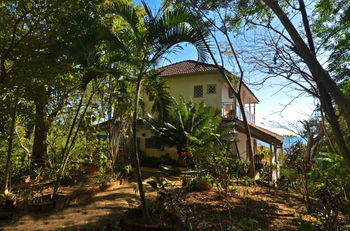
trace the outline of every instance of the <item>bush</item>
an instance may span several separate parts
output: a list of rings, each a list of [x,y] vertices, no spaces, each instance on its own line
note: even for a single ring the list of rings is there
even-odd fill
[[[310,175],[310,177],[314,183],[315,195],[318,199],[321,206],[317,210],[322,225],[325,230],[338,230],[341,228],[340,217],[341,214],[348,216],[350,204],[348,199],[350,195],[350,172],[344,159],[338,155],[330,153],[322,153],[319,158],[316,159],[314,168]]]
[[[144,154],[140,155],[140,163],[141,165],[146,167],[157,168],[161,165],[170,165],[175,167],[179,167],[180,165],[179,161],[171,158],[168,153],[166,154],[165,154],[160,157],[155,157],[147,156]]]
[[[198,177],[197,177],[191,180],[188,185],[188,190],[191,191],[201,191],[210,190],[212,188],[212,184],[210,178],[207,176],[208,177],[202,176]]]

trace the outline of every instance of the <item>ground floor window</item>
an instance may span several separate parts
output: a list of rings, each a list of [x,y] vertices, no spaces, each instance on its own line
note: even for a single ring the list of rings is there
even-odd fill
[[[161,149],[161,143],[159,139],[160,138],[158,138],[154,136],[153,136],[149,138],[146,138],[145,141],[145,148],[148,149]]]

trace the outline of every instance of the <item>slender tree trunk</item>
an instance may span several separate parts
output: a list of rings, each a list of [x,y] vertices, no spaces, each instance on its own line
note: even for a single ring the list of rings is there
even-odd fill
[[[49,121],[47,120],[48,112],[48,91],[45,86],[41,86],[35,91],[38,91],[34,101],[35,105],[35,110],[34,137],[32,153],[31,169],[33,170],[39,168],[45,168],[45,161],[47,154],[47,139],[49,128]]]
[[[208,44],[204,41],[206,47],[211,57],[218,69],[220,74],[221,74],[228,85],[232,90],[233,93],[239,104],[240,109],[242,113],[243,121],[245,127],[247,140],[246,144],[247,154],[247,155],[249,159],[249,173],[250,177],[254,179],[255,175],[254,156],[252,149],[251,140],[251,134],[247,118],[246,116],[244,107],[240,94],[236,92],[236,91],[233,85],[227,76],[225,72],[222,67],[219,66],[214,55],[211,50]],[[239,81],[243,81],[242,79]]]
[[[10,170],[12,153],[13,145],[13,139],[16,121],[17,110],[18,102],[18,95],[16,95],[16,99],[15,99],[11,115],[11,119],[10,132],[8,140],[8,149],[6,162],[5,171],[5,178],[4,189],[3,191],[5,195],[8,194],[9,190],[10,176]]]
[[[111,137],[110,140],[109,148],[110,148],[112,164],[112,169],[116,164],[118,159],[120,146],[121,146],[122,138],[125,134],[130,126],[129,120],[124,117],[124,119],[121,119],[118,126],[113,125],[111,126],[116,126],[110,129],[110,133],[109,136]]]
[[[80,118],[76,129],[72,139],[70,142],[69,148],[67,148],[68,146],[69,141],[75,126],[82,104],[83,98],[84,100],[85,90],[80,102],[75,116],[70,129],[70,132],[67,138],[65,148],[62,152],[63,156],[62,160],[57,178],[52,196],[53,200],[57,196],[60,183],[69,160],[69,155],[75,144],[75,141],[85,115],[90,104],[93,96],[95,92],[91,93],[91,94]]]
[[[138,117],[139,99],[140,92],[141,86],[141,75],[139,75],[137,81],[135,99],[134,109],[133,118],[133,132],[134,152],[134,162],[137,176],[137,180],[140,198],[141,204],[142,209],[144,217],[149,221],[150,221],[150,217],[145,196],[145,192],[144,190],[142,177],[138,151],[137,134],[137,121]]]
[[[53,192],[52,197],[53,198],[55,198],[58,192],[58,189],[61,181],[62,175],[64,171],[64,165],[66,157],[66,153],[68,148],[69,142],[71,138],[76,122],[78,118],[79,113],[82,106],[83,101],[85,94],[85,89],[81,96],[78,106],[78,107],[71,125],[70,128],[66,141],[64,149],[62,151],[62,159],[56,181]]]
[[[318,144],[324,136],[323,128],[322,127],[321,123],[319,124],[320,128],[318,129],[318,133],[315,138],[314,135],[315,135],[312,131],[312,129],[308,123],[306,122],[304,125],[306,129],[307,133],[307,142],[306,149],[304,153],[303,160],[302,172],[303,184],[305,192],[305,199],[307,211],[310,213],[312,212],[312,204],[310,198],[310,194],[309,181],[308,174],[311,170],[312,168],[312,159]]]
[[[239,103],[240,111],[241,109],[244,124],[246,132],[247,141],[246,142],[246,146],[247,154],[249,161],[249,171],[250,177],[254,179],[255,175],[254,155],[252,148],[251,141],[251,133],[249,127],[248,121],[246,115],[244,106],[242,101],[240,97],[237,99]]]

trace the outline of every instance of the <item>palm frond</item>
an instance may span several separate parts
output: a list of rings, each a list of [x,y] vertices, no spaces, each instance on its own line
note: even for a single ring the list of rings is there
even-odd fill
[[[173,26],[169,29],[164,27],[163,33],[157,33],[159,34],[154,33],[152,41],[153,50],[157,52],[153,55],[155,60],[161,57],[164,53],[168,51],[174,46],[180,44],[178,43],[187,42],[191,44],[196,48],[198,55],[198,60],[202,61],[206,61],[208,56],[208,51],[205,42],[209,41],[205,41],[206,37],[206,33],[204,31],[200,31],[194,28],[189,27],[186,23],[182,23]]]
[[[152,11],[145,1],[143,0],[141,2],[145,11],[146,11],[147,16],[150,18],[154,18]]]
[[[159,121],[163,121],[168,116],[172,102],[172,99],[170,94],[168,90],[168,87],[165,80],[158,75],[161,73],[154,71],[150,71],[145,79],[144,84],[144,89],[146,93],[152,100],[152,111],[153,113],[157,113]]]
[[[135,8],[127,4],[126,4],[119,1],[114,3],[113,13],[122,17],[130,26],[135,34],[138,34],[139,32],[139,18],[138,16]]]
[[[174,10],[168,11],[162,15],[162,16],[159,20],[158,24],[159,28],[164,29],[164,28],[167,29],[173,28],[172,27],[182,23],[187,23],[191,22],[192,15],[186,8],[182,7],[183,8],[175,8]]]

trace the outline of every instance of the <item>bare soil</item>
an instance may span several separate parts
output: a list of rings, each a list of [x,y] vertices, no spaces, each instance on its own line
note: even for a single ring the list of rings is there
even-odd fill
[[[297,230],[297,227],[300,222],[316,222],[314,217],[302,215],[298,213],[303,206],[301,198],[299,196],[291,194],[272,188],[256,185],[252,186],[235,186],[235,191],[228,196],[224,196],[214,190],[199,192],[192,192],[187,194],[182,204],[192,211],[192,216],[189,217],[190,222],[196,226],[198,230],[248,230],[284,231],[293,230]]]
[[[198,230],[211,230],[220,226],[231,225],[239,230],[267,230],[275,231],[296,230],[296,225],[298,220],[314,220],[312,217],[302,216],[296,212],[302,205],[301,201],[299,197],[279,190],[260,186],[235,186],[232,194],[226,197],[221,196],[215,189],[201,192],[190,192],[186,194],[184,199],[180,204],[189,211],[187,217],[192,226],[196,226]],[[6,220],[0,221],[0,230],[6,231],[57,230],[120,230],[119,225],[120,218],[130,209],[139,206],[138,196],[135,192],[134,182],[130,182],[124,185],[120,185],[116,182],[106,188],[101,188],[99,185],[84,181],[79,183],[61,188],[61,192],[66,195],[69,195],[72,199],[69,206],[59,210],[55,209],[47,211],[31,211],[27,209],[16,209],[12,220]],[[145,175],[145,182],[149,181],[149,176],[161,173],[148,169],[144,169]],[[150,199],[155,199],[157,194],[153,189],[147,188],[147,197]],[[177,188],[180,187],[180,182],[176,178],[172,178],[173,187]],[[51,186],[47,186],[41,193],[48,193],[52,190]]]

